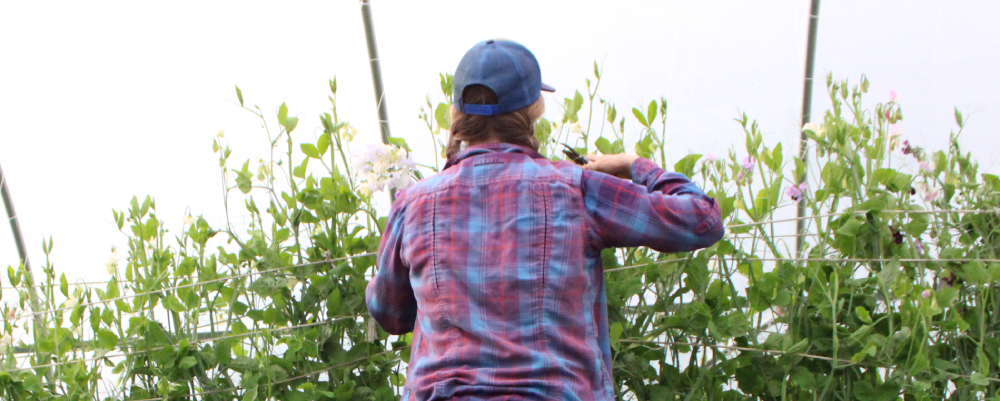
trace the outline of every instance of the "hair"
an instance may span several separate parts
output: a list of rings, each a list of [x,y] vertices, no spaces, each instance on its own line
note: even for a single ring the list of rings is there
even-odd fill
[[[544,114],[544,100],[540,95],[536,102],[524,108],[503,114],[486,116],[466,114],[454,107],[451,111],[451,132],[445,155],[450,159],[460,151],[462,142],[479,142],[490,141],[503,142],[528,147],[537,151],[540,145],[534,134],[534,124]],[[475,84],[465,88],[462,95],[462,103],[467,104],[498,104],[498,99],[494,91],[487,86]]]

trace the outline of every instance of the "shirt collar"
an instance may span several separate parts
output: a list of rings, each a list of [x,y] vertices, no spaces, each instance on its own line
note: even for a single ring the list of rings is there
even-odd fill
[[[448,160],[444,168],[445,169],[457,164],[467,158],[478,155],[496,152],[521,153],[526,155],[534,159],[544,159],[545,157],[538,152],[530,148],[508,143],[499,142],[495,143],[488,143],[469,146]]]

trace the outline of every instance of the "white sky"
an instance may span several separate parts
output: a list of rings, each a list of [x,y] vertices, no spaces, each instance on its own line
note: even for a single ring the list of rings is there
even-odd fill
[[[248,105],[257,104],[272,116],[282,101],[302,120],[293,135],[312,142],[327,104],[327,80],[337,75],[340,116],[362,130],[362,140],[378,141],[377,116],[358,1],[305,2],[191,1],[157,2],[0,2],[0,157],[36,270],[42,264],[41,239],[53,235],[55,268],[72,279],[105,280],[104,264],[112,245],[124,248],[124,238],[113,225],[111,209],[124,210],[133,195],[156,197],[159,217],[176,234],[186,207],[221,227],[223,209],[216,155],[211,152],[211,138],[222,128],[234,152],[231,161],[239,163],[265,149],[266,137],[253,116],[235,106],[234,84],[239,84]],[[669,159],[676,160],[690,151],[723,155],[730,147],[743,148],[743,130],[730,119],[742,111],[760,122],[770,146],[779,141],[793,149],[798,130],[809,1],[649,1],[498,2],[374,0],[373,12],[393,133],[418,146],[418,161],[433,163],[426,154],[428,134],[417,115],[426,95],[440,101],[437,73],[452,70],[469,46],[486,38],[503,37],[521,41],[539,57],[544,80],[558,89],[548,106],[551,116],[558,116],[561,99],[582,90],[596,60],[606,68],[600,96],[617,104],[620,115],[663,95],[669,100]],[[901,124],[908,140],[931,149],[942,149],[954,125],[953,106],[963,109],[969,121],[961,143],[987,167],[998,160],[1000,116],[1000,27],[994,22],[1000,8],[997,2],[869,1],[825,1],[820,12],[814,114],[826,110],[824,79],[827,72],[855,81],[864,72],[872,81],[869,102],[885,101],[891,88],[900,93],[905,119]],[[0,227],[0,268],[19,260],[7,225]]]

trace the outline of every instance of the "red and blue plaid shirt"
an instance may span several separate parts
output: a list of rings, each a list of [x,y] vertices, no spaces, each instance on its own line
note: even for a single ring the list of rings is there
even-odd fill
[[[689,251],[709,246],[723,237],[719,205],[682,174],[663,171],[648,159],[639,159],[631,165],[632,181],[586,170],[568,162],[552,162],[530,149],[500,142],[470,147],[449,161],[444,171],[397,193],[379,248],[377,273],[366,289],[368,311],[384,330],[393,334],[414,333],[403,400],[457,399],[462,400],[613,400],[611,354],[601,250],[612,247],[646,246],[661,252]]]

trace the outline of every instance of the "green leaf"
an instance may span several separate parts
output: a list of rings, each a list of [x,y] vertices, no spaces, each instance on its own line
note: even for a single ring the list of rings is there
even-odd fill
[[[115,298],[119,297],[119,293],[117,279],[116,277],[112,276],[111,280],[107,284],[105,296],[102,300]]]
[[[317,142],[316,146],[320,155],[325,155],[325,154],[329,147],[331,134],[329,133],[321,134]]]
[[[284,102],[280,105],[279,110],[277,116],[279,125],[284,126],[286,126],[287,119],[288,113],[288,109],[285,103]]]
[[[795,173],[794,177],[799,178],[803,177],[806,171],[806,166],[804,162],[799,158],[795,157],[797,158],[793,158],[793,159],[795,163]]]
[[[772,169],[774,171],[780,171],[783,161],[783,151],[782,144],[778,143],[771,152],[773,164]]]
[[[342,297],[339,288],[334,288],[331,292],[327,299],[327,306],[329,313],[335,316],[341,314]]]
[[[409,152],[411,152],[411,150],[404,138],[396,137],[390,137],[389,139],[389,143],[395,145],[404,149],[408,151]]]
[[[963,270],[959,272],[959,275],[966,280],[975,285],[981,285],[990,282],[991,275],[982,262],[978,260],[972,260],[964,266]]]
[[[174,295],[170,295],[163,299],[163,307],[169,310],[180,313],[187,311],[187,307]]]
[[[610,330],[610,339],[611,345],[616,351],[618,348],[618,341],[620,337],[623,332],[623,327],[620,322],[616,322],[611,325]]]
[[[255,401],[257,397],[257,388],[255,387],[250,389],[246,390],[241,400],[242,401]]]
[[[597,62],[595,60],[594,63],[594,74],[596,78],[600,79],[600,73]]]
[[[113,332],[109,330],[105,329],[99,329],[96,334],[97,334],[98,341],[101,348],[112,350],[119,344],[119,337]]]
[[[855,354],[851,357],[851,363],[858,363],[864,360],[869,356],[874,357],[878,348],[874,344],[866,347],[859,352]]]
[[[697,165],[697,161],[703,156],[699,154],[689,154],[677,162],[674,166],[675,171],[684,175],[691,178],[694,174],[694,169]]]
[[[287,132],[292,132],[296,127],[298,122],[298,118],[293,116],[289,116],[288,118],[287,116],[285,127]]]
[[[392,374],[389,376],[389,380],[392,385],[398,387],[402,387],[405,385],[406,379],[405,381],[405,376],[402,374],[396,373],[398,374]]]
[[[293,176],[300,178],[305,178],[307,166],[310,159],[308,157],[303,159],[302,163],[300,165],[293,168]],[[290,206],[294,206],[294,203],[286,199]]]
[[[955,118],[957,123],[960,128],[964,128],[964,122],[962,114],[955,106]]]
[[[639,109],[635,108],[632,109],[633,115],[637,118],[642,125],[648,128],[649,127],[649,123],[647,121],[645,117]]]
[[[599,151],[603,154],[611,154],[611,144],[609,140],[603,137],[596,139],[595,145]]]
[[[30,374],[21,376],[21,385],[25,390],[32,391],[37,391],[41,390],[40,382],[41,382],[40,378],[35,375]]]
[[[187,357],[182,358],[180,362],[178,363],[178,367],[181,369],[187,369],[192,367],[196,365],[197,364],[197,360],[195,357],[191,356],[187,356]]]
[[[797,366],[791,370],[790,377],[794,382],[805,389],[813,389],[815,386],[815,377],[813,373],[809,371],[806,367],[802,366]]]
[[[318,159],[321,158],[320,152],[318,150],[315,145],[307,143],[303,143],[299,146],[304,154],[309,157]]]
[[[333,77],[335,78],[329,80],[329,87],[331,91],[331,93],[335,95],[337,91],[337,84],[336,77]]]
[[[649,124],[653,124],[654,120],[657,115],[657,104],[655,100],[652,100],[648,106],[647,111],[647,115],[646,120]]]
[[[867,309],[862,306],[857,306],[855,309],[856,314],[861,321],[867,324],[874,324]]]
[[[13,286],[18,286],[20,283],[20,274],[17,274],[13,268],[13,267],[9,266],[7,267],[8,271],[8,277],[10,281]]]
[[[918,237],[925,232],[928,227],[930,222],[928,214],[916,214],[909,214],[910,221],[904,225],[904,229],[907,234],[914,237]]]
[[[440,103],[436,106],[435,113],[435,119],[439,127],[446,130],[450,130],[450,106],[444,103]]]
[[[237,84],[235,87],[239,102],[241,106],[241,108],[244,104],[244,102],[242,94],[240,89]]]
[[[971,374],[970,381],[974,384],[984,386],[988,386],[990,382],[985,374],[978,372]]]
[[[63,295],[67,297],[69,296],[68,293],[68,282],[66,278],[65,274],[64,272],[61,276],[60,281],[60,290]]]

